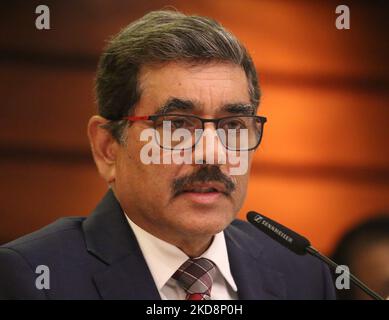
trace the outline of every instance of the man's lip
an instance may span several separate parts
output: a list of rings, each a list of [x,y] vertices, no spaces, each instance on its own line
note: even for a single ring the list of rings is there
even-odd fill
[[[217,203],[221,198],[225,194],[218,192],[203,193],[189,192],[184,192],[179,194],[181,195],[179,196],[185,197],[183,198],[191,201],[191,202],[203,205],[209,205]]]
[[[194,184],[190,186],[184,188],[180,193],[180,194],[185,193],[202,193],[204,194],[216,192],[217,193],[224,193],[222,194],[228,195],[227,191],[224,185],[220,183],[216,183],[212,182],[210,183],[202,183]]]

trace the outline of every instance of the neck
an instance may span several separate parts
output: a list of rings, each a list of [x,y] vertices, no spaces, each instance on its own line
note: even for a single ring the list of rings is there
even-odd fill
[[[174,234],[171,232],[161,232],[161,230],[157,229],[150,230],[141,226],[140,227],[154,236],[177,247],[178,248],[191,258],[195,258],[200,256],[208,249],[211,244],[213,240],[214,235],[206,235],[202,234],[200,235],[190,236],[187,234],[182,235],[182,236]]]
[[[187,241],[175,244],[172,244],[176,246],[191,258],[195,258],[200,256],[208,249],[211,244],[213,240],[213,236],[211,236],[204,239],[204,238],[197,242],[196,244],[194,240],[188,243],[187,242]]]
[[[195,258],[201,256],[209,247],[213,241],[214,235],[210,234],[203,234],[189,235],[186,233],[178,234],[171,231],[173,230],[165,230],[160,226],[157,228],[150,227],[149,225],[145,225],[139,222],[136,218],[132,217],[127,217],[134,223],[145,231],[158,238],[177,247],[178,248],[191,258]]]

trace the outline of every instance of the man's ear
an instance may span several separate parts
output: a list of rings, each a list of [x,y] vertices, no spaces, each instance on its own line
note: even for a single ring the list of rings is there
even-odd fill
[[[101,127],[109,121],[100,116],[95,115],[91,117],[89,121],[87,130],[93,156],[99,172],[102,177],[109,183],[114,182],[116,173],[115,168],[116,168],[115,164],[117,159],[117,155],[120,147],[118,143],[107,129]]]

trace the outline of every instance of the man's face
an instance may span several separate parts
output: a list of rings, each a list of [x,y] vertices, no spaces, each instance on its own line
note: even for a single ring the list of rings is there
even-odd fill
[[[154,127],[152,121],[134,121],[127,130],[127,143],[120,148],[116,164],[114,190],[123,208],[129,217],[142,228],[165,240],[175,241],[175,239],[214,235],[229,225],[241,207],[245,197],[248,179],[248,170],[245,174],[230,176],[229,171],[230,163],[212,165],[189,164],[144,164],[141,160],[140,154],[147,141],[139,141],[142,130]],[[161,66],[145,67],[141,70],[139,80],[141,92],[141,98],[135,109],[134,116],[144,116],[158,113],[162,107],[173,101],[167,113],[194,115],[204,118],[216,118],[246,113],[229,106],[250,104],[247,79],[243,70],[238,66],[225,63],[211,63],[194,66],[182,63],[169,63]],[[217,159],[218,148],[208,149],[203,154],[213,153]],[[214,125],[208,122],[205,128],[214,129]],[[249,168],[253,152],[249,152]],[[179,101],[185,101],[184,105]]]

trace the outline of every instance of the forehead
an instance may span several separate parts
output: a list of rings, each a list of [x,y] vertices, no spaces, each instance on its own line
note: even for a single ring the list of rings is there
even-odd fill
[[[250,99],[247,78],[243,70],[240,66],[229,63],[223,63],[217,62],[192,65],[182,62],[172,62],[160,65],[152,65],[143,67],[140,72],[139,80],[141,96],[138,106],[137,111],[143,113],[151,113],[158,109],[165,103],[173,98],[177,98],[182,100],[191,101],[201,113],[212,113],[220,108],[224,105],[236,103],[244,104],[250,104]]]

